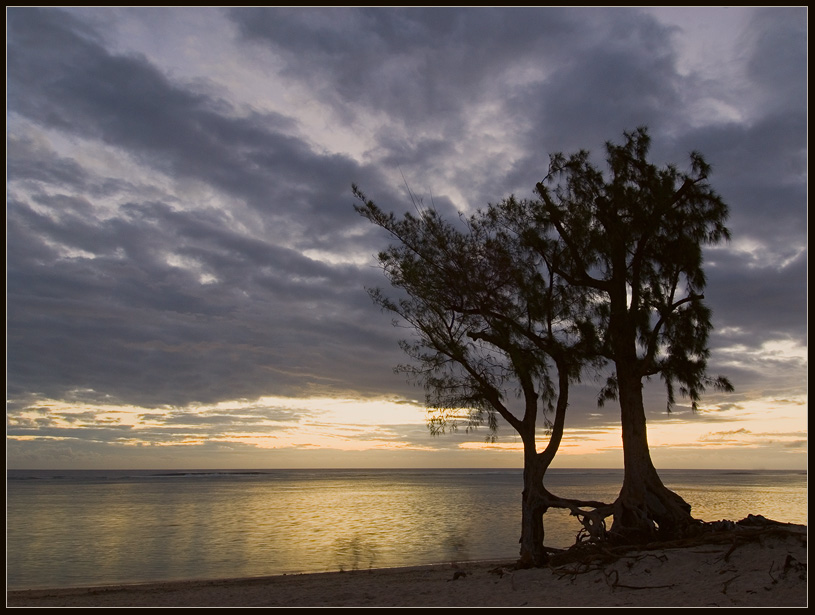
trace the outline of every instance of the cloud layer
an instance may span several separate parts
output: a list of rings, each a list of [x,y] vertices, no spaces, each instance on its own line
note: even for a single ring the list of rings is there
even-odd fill
[[[42,400],[85,404],[95,418],[80,425],[88,441],[102,425],[102,405],[131,406],[160,414],[166,427],[193,406],[275,397],[421,398],[421,393],[390,371],[402,359],[395,341],[405,335],[372,305],[363,289],[385,283],[372,257],[388,240],[353,212],[350,185],[353,181],[385,208],[401,213],[411,207],[405,184],[448,216],[470,211],[513,193],[528,197],[553,151],[602,150],[603,143],[645,123],[652,129],[654,160],[684,164],[691,149],[701,151],[714,168],[712,184],[731,206],[732,244],[708,252],[709,302],[714,310],[712,369],[730,375],[738,391],[731,403],[767,396],[806,396],[806,8],[710,10],[709,19],[733,30],[722,56],[690,59],[686,50],[712,43],[657,12],[637,9],[50,9],[12,8],[7,11],[7,395],[11,428],[46,437],[50,410],[39,414],[45,423],[29,422]],[[576,424],[590,426],[597,412],[590,383],[573,404]],[[256,420],[234,413],[200,415],[200,427]],[[263,421],[299,420],[281,410],[269,410]]]

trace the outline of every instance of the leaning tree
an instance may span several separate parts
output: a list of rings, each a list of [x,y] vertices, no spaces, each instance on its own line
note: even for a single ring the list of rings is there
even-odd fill
[[[607,175],[593,165],[586,150],[567,157],[562,154],[551,155],[548,176],[536,186],[537,199],[523,201],[507,200],[492,208],[492,215],[523,238],[561,282],[585,294],[585,304],[592,305],[596,356],[606,358],[614,369],[597,401],[619,400],[625,473],[622,487],[614,506],[612,536],[629,541],[680,536],[697,524],[690,513],[691,507],[677,494],[664,486],[652,462],[647,437],[643,382],[658,375],[666,384],[668,412],[675,401],[675,389],[690,399],[693,410],[707,385],[732,392],[731,383],[724,377],[711,378],[707,373],[711,313],[704,303],[703,247],[730,239],[725,223],[729,209],[707,181],[710,167],[698,152],[691,153],[689,172],[681,172],[673,164],[660,168],[647,161],[651,140],[645,127],[625,134],[623,144],[606,143]]]
[[[543,478],[562,440],[570,383],[579,379],[581,369],[590,358],[585,349],[593,348],[592,327],[582,332],[579,314],[586,313],[585,294],[554,286],[544,259],[491,216],[482,212],[462,221],[458,227],[442,219],[434,209],[420,208],[418,216],[407,214],[401,219],[383,211],[354,186],[354,193],[361,203],[354,208],[364,217],[389,232],[396,242],[377,257],[392,286],[401,291],[401,297],[393,298],[379,289],[368,289],[375,302],[411,328],[415,337],[400,344],[413,363],[396,368],[413,376],[425,386],[431,433],[439,433],[462,420],[469,426],[486,422],[493,438],[501,416],[518,433],[523,445],[523,479],[520,566],[545,565],[548,555],[544,546],[543,514],[551,507],[567,508],[582,521],[586,535],[597,534],[603,517],[596,510],[609,507],[604,503],[557,497],[546,489]],[[542,450],[538,450],[541,436],[541,422],[550,435]]]

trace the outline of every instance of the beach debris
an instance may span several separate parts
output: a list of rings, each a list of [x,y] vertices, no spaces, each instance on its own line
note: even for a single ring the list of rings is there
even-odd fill
[[[780,571],[782,577],[786,577],[789,572],[797,573],[799,579],[806,580],[807,564],[799,561],[791,554],[787,554],[783,566]],[[773,584],[777,584],[778,580],[773,574],[774,562],[771,562],[770,568],[768,572]]]
[[[549,558],[548,567],[557,575],[563,577],[567,576],[573,579],[575,575],[600,569],[624,557],[641,557],[647,553],[665,549],[695,547],[726,543],[731,543],[730,549],[721,557],[726,563],[737,548],[755,541],[760,542],[766,537],[771,536],[797,539],[806,544],[806,529],[795,525],[769,520],[759,515],[750,515],[739,523],[718,521],[700,524],[700,531],[696,535],[670,541],[658,541],[637,545],[618,545],[587,543],[578,543],[566,550]],[[798,571],[797,562],[790,561],[788,567]]]
[[[789,526],[793,524],[778,521],[766,518],[762,515],[758,515],[748,514],[745,518],[737,522],[736,525],[741,526]]]
[[[672,589],[677,584],[655,585],[644,586],[621,584],[619,581],[619,571],[615,569],[612,569],[607,572],[603,572],[606,582],[612,590],[619,589],[617,588],[634,590],[649,589]]]

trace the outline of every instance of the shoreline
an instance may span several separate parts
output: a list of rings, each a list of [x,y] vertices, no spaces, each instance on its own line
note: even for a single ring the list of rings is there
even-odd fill
[[[802,607],[807,605],[807,526],[794,525],[781,532],[772,532],[751,538],[735,533],[725,541],[633,550],[604,562],[582,561],[535,569],[514,569],[511,561],[480,561],[422,566],[225,579],[158,582],[78,588],[7,590],[7,607],[126,607],[130,606],[205,607],[287,606],[292,607],[346,606],[371,607],[429,606],[444,607],[469,606],[494,607],[551,606],[754,606]]]

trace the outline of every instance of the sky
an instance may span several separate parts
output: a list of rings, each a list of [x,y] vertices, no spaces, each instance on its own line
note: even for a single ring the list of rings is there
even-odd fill
[[[687,168],[690,151],[700,151],[713,168],[709,182],[730,207],[731,242],[706,250],[707,302],[714,312],[709,373],[728,376],[736,392],[707,392],[695,413],[681,397],[669,415],[659,381],[645,386],[651,453],[657,468],[801,469],[807,466],[807,80],[807,7],[765,8],[7,8],[7,467],[20,469],[458,467],[522,467],[520,441],[504,423],[494,444],[486,442],[487,428],[430,436],[422,390],[392,369],[406,360],[397,343],[411,334],[374,306],[364,289],[389,286],[374,257],[391,239],[353,211],[352,182],[384,209],[400,215],[413,208],[407,188],[451,218],[509,197],[531,198],[552,153],[590,150],[602,166],[603,145],[644,124],[651,132],[653,162]],[[617,404],[595,405],[601,382],[588,377],[573,391],[557,467],[622,467]]]

